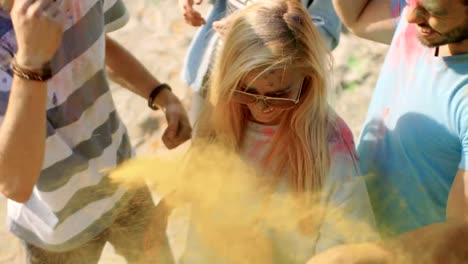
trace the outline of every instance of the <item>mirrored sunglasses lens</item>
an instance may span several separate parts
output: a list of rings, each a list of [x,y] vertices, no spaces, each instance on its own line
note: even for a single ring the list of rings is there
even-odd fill
[[[267,98],[266,101],[270,106],[281,109],[288,109],[294,107],[296,104],[293,100],[283,99]]]
[[[232,97],[232,99],[239,103],[244,104],[251,104],[256,102],[256,97],[252,95],[249,95],[249,94],[237,91],[234,91]]]

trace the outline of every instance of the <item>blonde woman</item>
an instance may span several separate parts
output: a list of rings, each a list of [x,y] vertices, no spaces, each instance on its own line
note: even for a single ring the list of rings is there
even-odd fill
[[[208,80],[213,70],[215,57],[224,34],[224,29],[228,27],[227,18],[232,14],[256,2],[256,0],[179,0],[179,5],[185,21],[189,25],[199,28],[193,38],[185,58],[182,70],[182,78],[187,85],[192,89],[191,108],[189,113],[191,121],[195,123],[199,118],[199,116],[205,104],[206,93],[209,89]],[[341,22],[337,16],[330,0],[299,0],[308,11],[309,15],[325,40],[329,48],[332,49],[338,45],[341,29]],[[213,6],[204,18],[198,10],[197,6],[204,2],[207,2]]]
[[[374,220],[366,188],[359,174],[352,134],[344,122],[336,115],[327,102],[327,90],[329,86],[330,56],[325,43],[300,2],[292,0],[271,0],[258,2],[235,14],[232,20],[213,72],[207,108],[200,119],[196,141],[201,139],[222,144],[238,153],[246,160],[274,182],[276,192],[288,192],[300,194],[320,194],[318,201],[323,207],[339,209],[345,218],[373,227]],[[373,234],[345,233],[336,226],[336,219],[332,220],[331,211],[325,211],[324,215],[311,215],[311,223],[320,219],[319,227],[310,235],[299,230],[293,234],[272,235],[273,245],[276,249],[274,261],[278,263],[303,263],[315,253],[339,244],[372,238]],[[210,252],[210,260],[185,261],[189,263],[218,263]],[[201,253],[203,246],[193,244],[189,236],[188,251],[192,245]],[[289,242],[280,246],[274,246],[275,239]]]

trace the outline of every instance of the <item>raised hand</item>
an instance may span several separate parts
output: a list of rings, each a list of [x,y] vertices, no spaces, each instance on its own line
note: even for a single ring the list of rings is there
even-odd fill
[[[17,54],[15,55],[17,63],[23,67],[30,69],[41,69],[45,63],[50,61],[60,46],[63,34],[63,21],[64,17],[61,2],[56,0],[15,0],[11,12],[11,17],[15,31],[18,48]]]
[[[206,22],[205,20],[200,13],[193,8],[193,4],[199,5],[201,4],[203,0],[179,0],[179,6],[183,14],[185,22],[190,25],[195,26],[197,27],[205,24]]]

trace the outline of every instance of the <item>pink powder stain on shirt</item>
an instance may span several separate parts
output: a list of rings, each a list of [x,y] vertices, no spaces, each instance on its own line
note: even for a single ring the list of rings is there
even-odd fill
[[[411,7],[414,7],[418,5],[418,1],[416,0],[406,0],[407,5]]]
[[[403,33],[398,35],[394,42],[394,45],[392,45],[392,50],[390,58],[390,62],[397,64],[401,63],[403,61],[410,65],[415,65],[417,58],[421,56],[423,49],[422,45],[419,41],[417,37],[417,30],[416,25],[412,24],[407,24],[404,29]],[[405,57],[400,58],[402,54]]]
[[[262,132],[265,136],[269,137],[273,137],[276,131],[274,128],[264,128]]]
[[[331,140],[334,142],[331,149],[331,156],[332,156],[338,153],[345,153],[357,158],[357,155],[355,151],[355,147],[353,135],[350,129],[344,121],[340,118],[339,117],[336,121],[337,127],[338,128],[337,135],[334,136],[335,138]]]
[[[421,51],[421,45],[422,45],[417,38],[417,32],[416,25],[410,23],[407,27],[405,32],[403,36],[405,39],[405,43],[406,45],[405,49],[406,53],[406,57],[409,58],[417,56]]]
[[[390,113],[390,108],[388,107],[386,107],[383,115],[383,122],[386,122],[388,120]]]

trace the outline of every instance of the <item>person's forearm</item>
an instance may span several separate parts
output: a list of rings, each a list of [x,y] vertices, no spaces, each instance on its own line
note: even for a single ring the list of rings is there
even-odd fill
[[[160,83],[140,62],[123,47],[109,37],[106,37],[106,65],[107,71],[112,80],[120,84],[124,87],[148,100],[152,92]],[[155,98],[151,100],[152,108],[153,104],[162,109],[164,112],[168,126],[163,134],[162,139],[166,147],[170,149],[174,148],[186,141],[191,137],[191,129],[185,109],[179,99],[174,95],[170,89],[162,89],[159,90]]]
[[[456,175],[451,188],[449,194],[447,201],[446,218],[446,222],[463,222],[468,223],[468,171],[461,169],[459,169]]]
[[[19,202],[23,202],[27,201],[38,178],[42,167],[44,156],[46,132],[46,103],[47,87],[45,82],[39,82],[26,80],[14,77],[7,110],[0,128],[0,191],[8,198]]]
[[[151,92],[160,82],[127,50],[111,38],[106,36],[106,69],[111,79],[122,86],[139,95],[147,100]],[[165,94],[170,91],[165,89],[155,98],[155,103],[160,106],[164,106],[166,104],[165,100],[166,98]]]
[[[462,223],[453,224],[451,223],[436,223],[414,230],[410,231],[394,238],[375,243],[365,243],[356,245],[347,249],[353,260],[351,263],[400,263],[404,264],[417,263],[437,264],[448,263],[464,263],[468,258],[468,249],[466,245],[468,242],[468,224]]]
[[[401,9],[392,7],[392,0],[333,0],[334,7],[343,24],[353,33],[360,37],[386,44],[390,44],[395,31],[395,18],[400,10]]]
[[[393,240],[387,242],[387,248],[393,250],[395,256],[404,256],[408,263],[464,263],[468,258],[468,247],[466,247],[468,240],[468,223],[451,223],[447,222],[433,224],[411,231],[400,236]]]
[[[366,7],[372,0],[333,0],[333,4],[338,15],[345,26],[349,28],[353,28],[355,24],[359,21],[359,19]]]
[[[432,264],[453,263],[464,263],[468,258],[468,247],[465,246],[468,242],[468,223],[436,223],[414,230],[408,232],[396,237],[378,242],[374,242],[354,244],[347,244],[331,248],[311,258],[308,264],[334,263],[399,263],[403,264],[422,263]]]
[[[322,264],[324,263],[335,264],[350,263],[348,264],[369,263],[379,263],[383,264],[398,263],[393,261],[393,256],[391,252],[378,242],[367,242],[369,243],[349,244],[344,244],[333,247],[326,250],[312,257],[306,264]]]

